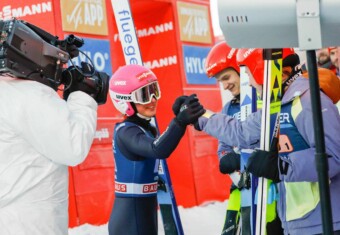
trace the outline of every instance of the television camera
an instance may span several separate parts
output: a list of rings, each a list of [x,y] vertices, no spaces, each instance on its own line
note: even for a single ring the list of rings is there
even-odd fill
[[[61,85],[64,85],[63,92],[64,99],[67,99],[68,95],[73,91],[80,90],[85,92],[90,95],[96,100],[98,104],[104,104],[107,99],[109,75],[104,72],[98,72],[94,67],[92,61],[88,58],[91,63],[81,62],[81,66],[74,65],[71,59],[82,53],[79,49],[85,42],[81,39],[71,34],[63,40],[59,40],[57,36],[52,35],[40,28],[25,21],[13,18],[13,19],[5,21],[0,20],[0,74],[23,79],[34,80],[49,86],[57,91]],[[66,66],[69,59],[72,65]]]

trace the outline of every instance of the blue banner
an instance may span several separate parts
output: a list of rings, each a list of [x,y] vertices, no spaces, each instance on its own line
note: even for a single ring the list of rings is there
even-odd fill
[[[84,40],[84,45],[79,49],[84,52],[84,54],[80,52],[78,57],[72,59],[73,63],[78,66],[79,66],[82,61],[92,64],[89,60],[89,58],[91,59],[96,70],[101,72],[105,72],[109,74],[110,77],[112,74],[111,58],[110,53],[110,47],[109,40],[101,40],[97,39],[83,38]]]
[[[212,47],[208,47],[190,46],[184,45],[183,48],[184,61],[186,78],[188,84],[203,84],[205,85],[216,84],[216,79],[212,78],[208,78],[205,72],[204,64],[205,64],[206,57],[211,48]]]

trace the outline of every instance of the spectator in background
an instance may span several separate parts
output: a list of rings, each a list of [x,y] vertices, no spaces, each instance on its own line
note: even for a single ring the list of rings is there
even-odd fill
[[[335,68],[334,71],[338,78],[340,79],[339,65],[340,61],[339,59],[340,51],[340,47],[329,47],[328,50],[330,54],[330,58],[332,65]],[[340,113],[340,101],[336,103],[336,105]]]
[[[340,76],[339,69],[339,63],[338,56],[339,58],[338,49],[337,47],[329,47],[328,49],[329,51],[331,64],[335,67],[335,72],[338,77]]]
[[[331,62],[328,48],[322,48],[317,50],[316,49],[317,65],[318,67],[325,68],[333,70],[335,70],[335,66],[333,66]]]

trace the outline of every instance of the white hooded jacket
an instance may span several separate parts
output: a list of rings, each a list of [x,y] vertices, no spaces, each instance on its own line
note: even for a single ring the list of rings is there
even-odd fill
[[[88,154],[95,134],[97,118],[97,103],[88,95],[80,91],[71,93],[66,103],[54,90],[47,86],[37,82],[0,76],[0,234],[7,235],[68,235],[68,166],[74,166],[82,162]]]

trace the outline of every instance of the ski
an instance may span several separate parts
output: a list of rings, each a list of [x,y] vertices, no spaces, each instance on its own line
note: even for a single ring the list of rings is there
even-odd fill
[[[178,209],[167,164],[166,160],[161,159],[159,165],[158,174],[159,172],[159,184],[157,193],[158,203],[160,208],[165,234],[166,235],[182,235],[184,234]],[[125,60],[126,64],[136,64],[143,65],[143,62],[136,33],[133,19],[129,2],[128,0],[111,0],[112,6],[120,37]],[[127,48],[135,52],[133,55],[124,53]],[[156,118],[153,118],[152,122],[154,123],[158,131],[158,128]],[[129,40],[124,40],[126,34]]]
[[[166,235],[182,235],[184,234],[181,222],[176,200],[172,186],[171,179],[166,160],[160,160],[159,171],[158,170],[159,176],[159,185],[157,194],[158,200],[162,217],[163,224],[164,230]]]
[[[240,167],[241,173],[241,179],[239,185],[241,188],[241,214],[242,226],[241,230],[243,235],[253,235],[253,225],[255,219],[253,215],[255,210],[255,194],[253,192],[257,186],[253,185],[256,180],[254,175],[253,177],[245,168],[248,159],[253,150],[247,149],[243,149],[240,151],[241,159]],[[256,111],[256,89],[249,85],[249,77],[245,70],[245,66],[240,66],[240,120],[243,121],[252,113]]]
[[[271,144],[276,144],[279,137],[279,120],[281,107],[282,89],[282,49],[264,49],[263,53],[265,65],[264,66],[263,100],[262,109],[261,130],[260,149],[267,151],[271,150]],[[276,198],[268,198],[268,190],[271,181],[261,177],[258,180],[257,198],[256,219],[256,235],[266,235],[266,225],[267,203],[271,203]],[[274,189],[271,186],[270,189]],[[270,195],[276,195],[274,194],[269,194]]]

